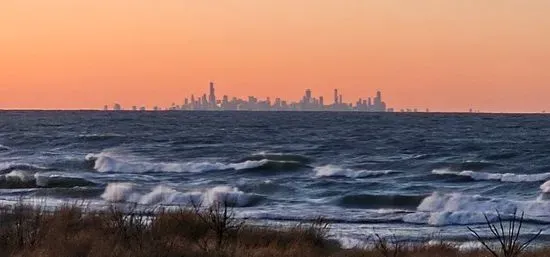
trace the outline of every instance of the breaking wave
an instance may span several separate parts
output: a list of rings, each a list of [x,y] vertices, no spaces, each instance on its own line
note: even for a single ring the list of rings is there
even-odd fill
[[[39,173],[33,173],[29,171],[21,170],[14,170],[6,174],[0,175],[0,188],[7,188],[11,189],[18,188],[71,188],[75,187],[92,186],[96,184],[83,178],[63,176],[59,174]]]
[[[474,180],[492,180],[506,182],[534,182],[545,181],[550,179],[550,173],[526,174],[504,173],[499,173],[477,172],[468,170],[460,171],[454,171],[447,169],[437,169],[432,171],[432,174],[441,175],[451,175],[455,176],[468,177]]]
[[[5,174],[3,173],[8,173],[16,170],[27,171],[31,172],[46,171],[50,171],[55,170],[50,168],[32,164],[25,163],[7,162],[2,162],[4,163],[0,163],[0,173]]]
[[[384,195],[362,194],[355,195],[350,195],[344,196],[338,199],[337,204],[342,207],[351,208],[355,208],[378,209],[382,208],[387,209],[397,209],[414,210],[423,200],[427,196],[413,195]]]
[[[206,171],[227,169],[226,165],[221,163],[199,162],[176,163],[158,162],[151,162],[140,160],[134,158],[106,153],[102,153],[98,154],[89,154],[85,157],[87,161],[93,162],[93,168],[99,172],[123,172],[128,173],[151,172],[202,172]]]
[[[140,192],[133,183],[109,183],[101,197],[108,202],[120,202],[135,203],[143,205],[182,205],[201,204],[205,206],[223,202],[236,207],[247,207],[259,204],[264,199],[260,195],[245,193],[235,187],[223,186],[219,186],[202,191],[184,192],[180,192],[170,187],[162,185],[156,187],[149,192]]]
[[[254,154],[244,158],[237,162],[253,161],[268,160],[277,162],[281,162],[298,163],[305,165],[311,163],[311,159],[305,156],[293,154],[274,153],[270,153],[260,152],[261,153]]]
[[[228,164],[229,169],[240,170],[248,170],[252,171],[257,170],[293,170],[305,167],[302,163],[291,161],[276,160],[266,159],[260,160],[250,160],[242,162]]]
[[[417,206],[417,212],[405,215],[402,220],[407,223],[426,224],[434,226],[457,225],[480,224],[486,222],[485,214],[490,221],[497,221],[497,210],[502,216],[504,220],[510,219],[513,213],[516,211],[525,213],[526,221],[538,223],[546,223],[550,222],[547,214],[550,212],[550,201],[542,201],[538,200],[530,201],[514,201],[506,199],[492,198],[475,195],[466,195],[459,193],[455,193],[445,194],[436,192],[426,198]]]
[[[359,178],[368,177],[381,176],[390,174],[394,173],[398,173],[397,171],[387,170],[355,170],[341,167],[332,165],[326,165],[324,166],[317,167],[313,169],[316,173],[316,177],[338,177]]]
[[[302,164],[290,161],[285,161],[265,159],[255,160],[247,160],[240,162],[232,163],[210,162],[206,161],[188,162],[157,162],[141,160],[137,158],[127,156],[123,156],[110,153],[101,153],[99,154],[87,154],[86,160],[93,163],[93,169],[99,172],[122,172],[129,173],[152,172],[184,172],[197,173],[211,171],[236,170],[272,169],[289,169],[303,166]]]
[[[547,181],[541,185],[540,188],[541,189],[543,193],[550,193],[550,181]]]
[[[0,145],[0,151],[8,151],[12,149],[8,147],[1,144]]]

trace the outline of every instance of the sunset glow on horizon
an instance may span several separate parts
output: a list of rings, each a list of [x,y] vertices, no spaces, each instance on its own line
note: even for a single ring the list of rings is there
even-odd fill
[[[338,87],[347,102],[374,95],[377,90],[381,90],[388,105],[397,108],[428,108],[434,111],[465,111],[471,108],[493,112],[539,112],[550,108],[550,0],[491,0],[437,1],[360,0],[338,1],[334,0],[270,1],[247,0],[231,1],[168,0],[164,1],[136,0],[48,0],[9,0],[0,2],[0,109],[100,109],[103,105],[117,102],[127,107],[137,105],[166,107],[173,103],[179,104],[191,94],[198,95],[207,92],[209,80],[216,83],[218,95],[272,97],[298,100],[307,88],[312,89],[314,95],[331,99],[332,90]]]

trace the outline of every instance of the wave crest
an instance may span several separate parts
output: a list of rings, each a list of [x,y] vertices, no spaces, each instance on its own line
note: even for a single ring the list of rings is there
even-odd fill
[[[106,188],[104,192],[101,196],[104,200],[111,202],[126,202],[124,201],[132,202],[136,202],[141,196],[133,190],[135,190],[136,185],[132,183],[109,183]]]
[[[513,182],[517,183],[522,182],[534,182],[545,181],[550,179],[550,173],[526,174],[504,173],[497,173],[479,172],[467,170],[461,171],[454,171],[447,169],[436,169],[432,171],[432,174],[439,175],[451,175],[455,176],[468,177],[474,180],[492,180],[504,182]]]
[[[129,173],[152,172],[189,172],[193,173],[216,170],[223,170],[230,168],[226,165],[221,163],[201,162],[190,162],[182,163],[170,162],[172,163],[164,162],[153,162],[141,160],[127,156],[122,156],[110,153],[102,153],[98,154],[88,154],[85,159],[88,161],[93,162],[93,169],[99,172],[120,172]]]
[[[50,171],[54,170],[50,168],[37,165],[25,163],[7,162],[2,162],[4,163],[0,163],[0,173],[8,173],[16,170],[32,172],[46,171]]]
[[[61,174],[45,173],[34,173],[29,171],[23,170],[14,170],[6,174],[0,175],[0,188],[6,188],[10,189],[19,188],[70,188],[75,187],[90,186],[95,185],[94,183],[85,179],[76,177],[65,176]]]
[[[515,201],[504,199],[492,198],[475,195],[466,195],[459,193],[455,193],[445,194],[436,192],[425,198],[417,208],[417,212],[405,215],[403,219],[404,222],[437,226],[478,224],[486,222],[485,215],[492,222],[498,218],[497,210],[505,221],[510,219],[515,211],[525,212],[526,221],[544,223],[550,222],[548,215],[550,211],[550,201]]]
[[[209,206],[216,203],[226,203],[232,206],[239,207],[246,207],[253,206],[261,202],[264,198],[260,195],[244,193],[235,187],[223,186],[219,186],[202,191],[185,192],[180,192],[172,188],[162,185],[157,186],[149,192],[143,194],[138,191],[135,184],[131,183],[109,183],[101,197],[108,202],[120,202],[137,203],[143,205],[183,205],[200,204],[204,206]]]
[[[341,167],[333,165],[326,165],[324,166],[317,167],[313,169],[316,173],[316,177],[338,177],[359,178],[368,177],[381,176],[390,174],[394,173],[398,173],[397,171],[387,170],[355,170]]]
[[[547,181],[541,185],[540,188],[541,189],[543,193],[550,193],[550,181]]]
[[[211,171],[236,170],[273,169],[289,169],[303,166],[302,164],[289,161],[280,161],[267,159],[255,160],[248,160],[241,162],[227,164],[219,162],[197,161],[199,162],[158,162],[143,160],[129,156],[124,156],[106,152],[98,154],[89,154],[85,157],[86,161],[90,162],[93,169],[99,172],[118,172],[131,173],[154,172],[182,172],[197,173]]]
[[[268,160],[276,162],[280,162],[299,163],[305,165],[311,163],[311,159],[305,156],[293,154],[273,153],[259,152],[261,153],[254,154],[244,158],[237,162],[254,161]]]

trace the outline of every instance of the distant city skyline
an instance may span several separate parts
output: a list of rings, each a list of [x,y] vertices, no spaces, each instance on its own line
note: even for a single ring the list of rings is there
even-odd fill
[[[334,88],[332,102],[325,102],[325,96],[315,96],[310,88],[306,89],[300,101],[290,101],[278,97],[274,99],[268,97],[264,99],[250,95],[247,99],[243,99],[225,94],[220,98],[216,95],[215,83],[211,81],[208,85],[208,93],[204,93],[196,96],[193,93],[190,97],[185,97],[181,104],[175,102],[168,106],[155,106],[148,108],[145,106],[136,106],[126,109],[119,103],[114,103],[111,109],[108,104],[103,107],[105,111],[109,110],[120,111],[124,110],[131,111],[139,111],[152,110],[156,111],[165,110],[170,110],[174,111],[178,110],[191,111],[199,110],[206,111],[351,111],[374,112],[393,112],[394,108],[388,108],[386,103],[382,100],[382,92],[378,89],[374,97],[359,98],[354,102],[349,102],[344,101],[344,95],[336,88]]]
[[[23,0],[0,1],[0,109],[97,109],[108,103],[118,102],[127,108],[133,105],[155,106],[182,100],[177,96],[204,92],[204,84],[213,79],[219,86],[219,90],[244,99],[250,94],[260,97],[277,97],[299,101],[305,89],[310,88],[315,95],[324,95],[327,103],[332,101],[332,91],[335,87],[344,93],[347,103],[361,96],[373,95],[376,89],[382,90],[386,101],[396,109],[416,108],[442,112],[467,112],[471,109],[486,112],[534,112],[550,111],[550,14],[550,0],[491,0],[437,1],[431,0],[409,1],[359,0],[339,1],[321,0],[283,1],[261,1],[255,0],[219,1]]]

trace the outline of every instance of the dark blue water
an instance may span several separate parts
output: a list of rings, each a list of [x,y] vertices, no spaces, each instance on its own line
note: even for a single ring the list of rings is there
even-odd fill
[[[550,192],[550,166],[550,120],[548,116],[534,115],[398,114],[295,112],[66,112],[0,112],[0,198],[3,204],[12,204],[20,200],[54,206],[83,199],[92,208],[128,203],[146,207],[161,206],[187,206],[192,202],[211,203],[222,199],[232,201],[239,216],[250,218],[251,222],[286,224],[310,220],[322,216],[333,223],[332,235],[349,244],[359,242],[374,230],[390,232],[412,241],[435,236],[450,240],[464,240],[467,233],[465,225],[479,226],[484,220],[483,213],[493,220],[497,209],[506,216],[517,210],[525,212],[528,221],[527,232],[546,227],[550,222],[550,201],[545,192]]]

